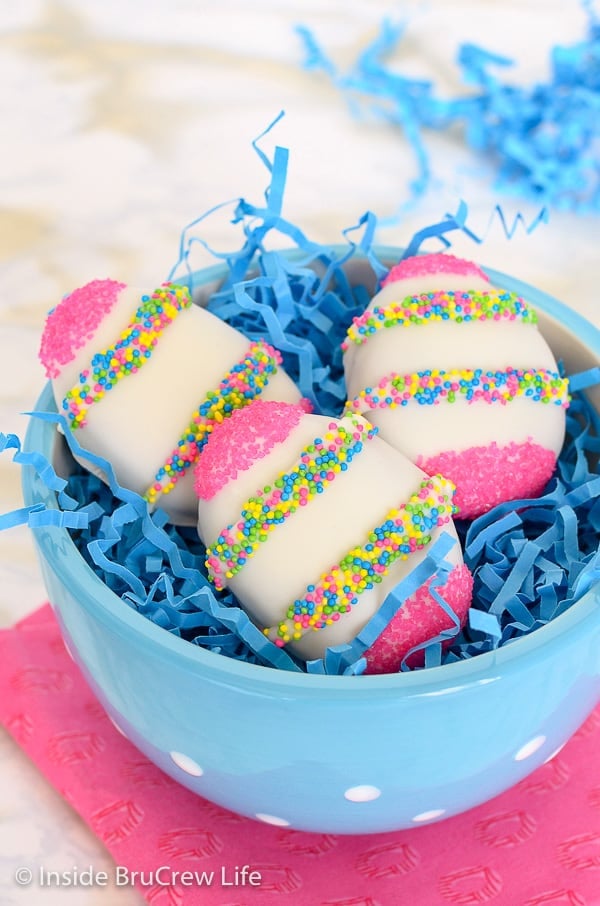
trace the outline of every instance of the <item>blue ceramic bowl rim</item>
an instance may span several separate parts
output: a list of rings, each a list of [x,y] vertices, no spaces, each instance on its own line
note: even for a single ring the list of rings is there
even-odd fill
[[[495,681],[510,668],[519,669],[530,662],[534,654],[540,657],[548,655],[571,633],[584,634],[586,621],[598,617],[600,610],[599,586],[595,585],[564,613],[533,632],[491,652],[486,652],[466,660],[418,671],[392,674],[341,677],[289,672],[239,661],[201,648],[170,633],[135,611],[105,585],[79,553],[66,528],[48,527],[32,529],[41,551],[60,579],[87,609],[94,602],[94,616],[108,627],[119,630],[131,646],[144,648],[148,655],[148,642],[153,646],[152,656],[173,660],[200,676],[211,676],[213,680],[243,687],[247,683],[267,687],[270,695],[278,690],[309,695],[328,693],[341,701],[349,694],[427,696],[445,694],[468,685]],[[582,340],[586,347],[600,357],[600,330],[585,318],[548,294],[501,272],[483,267],[491,280],[500,285],[510,284],[512,290],[534,301],[535,305]],[[55,425],[31,418],[23,447],[28,451],[39,451],[51,459]],[[22,472],[23,493],[26,505],[41,503],[50,508],[59,508],[55,493],[39,482],[33,484],[30,466]],[[227,272],[225,265],[217,264],[192,273],[195,288],[223,278]],[[36,410],[55,411],[51,386],[48,382],[36,403]],[[377,246],[376,252],[380,259],[397,260],[400,249],[387,246]],[[68,555],[57,560],[53,555],[51,539],[59,539]],[[346,247],[331,245],[330,250],[347,251]],[[304,256],[291,252],[290,259]]]

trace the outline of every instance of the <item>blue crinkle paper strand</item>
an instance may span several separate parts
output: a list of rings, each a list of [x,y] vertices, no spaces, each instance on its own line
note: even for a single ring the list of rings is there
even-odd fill
[[[457,61],[467,93],[443,99],[432,82],[404,76],[386,62],[401,43],[406,26],[384,21],[376,39],[362,51],[347,72],[340,72],[305,25],[297,29],[305,48],[305,69],[323,71],[351,101],[354,114],[361,117],[365,109],[376,118],[400,127],[412,148],[418,167],[418,176],[411,186],[414,197],[425,192],[433,175],[427,147],[427,132],[460,128],[467,145],[493,162],[497,172],[496,188],[539,202],[579,212],[600,210],[600,25],[589,7],[586,38],[574,45],[550,48],[550,80],[525,87],[504,82],[497,73],[512,67],[512,59],[466,42],[458,48]]]
[[[466,561],[475,575],[475,598],[464,630],[437,589],[450,569],[448,536],[442,535],[432,546],[423,563],[402,581],[352,643],[327,650],[324,658],[304,665],[273,644],[251,623],[231,593],[212,590],[204,566],[205,550],[194,529],[173,527],[160,510],[150,513],[142,497],[119,486],[108,462],[81,449],[61,417],[54,412],[33,415],[60,425],[73,455],[86,458],[108,476],[108,485],[76,464],[66,485],[39,453],[23,453],[15,435],[1,438],[0,449],[14,450],[16,461],[33,467],[57,496],[59,509],[41,512],[19,511],[3,516],[0,527],[39,520],[68,528],[80,553],[110,589],[130,607],[165,630],[206,649],[252,663],[295,671],[343,675],[360,674],[365,668],[364,652],[405,599],[423,582],[431,579],[431,594],[450,619],[451,628],[421,647],[426,667],[470,657],[511,642],[559,615],[600,579],[600,474],[598,470],[600,418],[585,398],[585,388],[600,382],[600,369],[591,369],[571,378],[575,398],[568,415],[568,434],[556,475],[541,498],[502,505],[471,524],[459,525]],[[337,415],[344,403],[345,391],[339,348],[349,322],[367,305],[369,293],[361,286],[352,286],[344,266],[356,258],[369,263],[373,272],[373,290],[388,267],[378,257],[373,244],[376,220],[368,213],[345,232],[336,248],[312,242],[281,214],[288,156],[286,149],[276,148],[272,161],[255,145],[271,175],[264,205],[253,205],[240,198],[233,203],[233,221],[243,225],[244,242],[238,251],[214,254],[224,265],[224,281],[209,301],[210,309],[251,338],[265,338],[282,350],[287,369],[319,413]],[[455,213],[423,228],[408,242],[404,256],[418,252],[423,242],[436,239],[443,248],[451,246],[451,233],[460,231],[479,243],[483,241],[468,226],[468,208],[462,201]],[[178,259],[171,274],[194,289],[198,280],[193,265],[194,248],[208,243],[196,231],[206,218],[201,217],[183,231]],[[264,243],[271,230],[288,237],[292,253],[269,252]],[[529,227],[518,216],[510,227],[496,208],[508,237],[520,226],[530,231],[543,219],[540,215]]]
[[[13,461],[23,467],[31,467],[48,489],[55,492],[60,509],[46,509],[41,503],[21,508],[0,515],[0,530],[12,528],[18,525],[27,525],[32,528],[47,525],[69,528],[85,528],[88,524],[88,515],[78,507],[78,501],[66,492],[67,481],[57,475],[53,467],[42,454],[35,451],[23,452],[20,439],[16,435],[0,433],[0,452],[13,451]]]

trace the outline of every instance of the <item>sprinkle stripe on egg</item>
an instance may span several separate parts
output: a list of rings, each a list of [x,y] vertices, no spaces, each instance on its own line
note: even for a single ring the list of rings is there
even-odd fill
[[[282,524],[300,508],[307,505],[317,495],[322,493],[338,474],[347,470],[353,459],[362,451],[364,442],[375,436],[377,430],[359,416],[351,415],[349,424],[330,422],[326,432],[302,450],[297,464],[287,472],[281,472],[273,482],[262,489],[245,503],[239,519],[221,532],[213,545],[206,549],[206,565],[209,577],[219,590],[225,587],[228,580],[237,574],[276,527]]]
[[[364,312],[353,320],[342,346],[344,352],[353,343],[360,346],[378,331],[387,327],[421,325],[443,321],[462,323],[488,321],[518,321],[522,323],[537,324],[537,315],[517,293],[501,290],[483,291],[436,291],[406,297],[401,301],[393,302],[384,307],[377,306]]]
[[[393,374],[386,376],[374,387],[365,388],[353,399],[346,402],[346,410],[362,413],[370,410],[388,408],[392,409],[414,403],[421,405],[436,405],[442,402],[453,403],[459,400],[464,400],[470,403],[480,401],[505,405],[518,398],[524,398],[535,402],[557,405],[567,409],[569,404],[568,379],[561,377],[557,372],[541,369],[509,369],[489,372],[482,369],[439,370],[433,369],[403,375]]]
[[[389,512],[383,522],[372,530],[365,541],[348,552],[340,562],[321,574],[317,582],[308,586],[302,598],[297,599],[288,609],[285,618],[276,626],[263,630],[265,635],[281,648],[289,642],[298,641],[309,631],[318,631],[338,621],[358,603],[361,594],[379,584],[395,561],[407,559],[411,553],[423,550],[431,541],[433,531],[449,522],[456,511],[453,501],[455,486],[439,474],[422,482],[417,492],[405,503]]]
[[[80,373],[78,384],[67,393],[61,405],[72,429],[83,427],[86,423],[86,416],[90,406],[101,401],[110,390],[122,379],[136,373],[149,359],[162,333],[174,320],[178,313],[193,303],[187,287],[166,283],[150,294],[144,294],[131,320],[115,344],[94,355],[89,366]]]
[[[157,471],[153,482],[143,495],[150,505],[154,505],[160,495],[170,493],[181,478],[198,459],[214,428],[235,411],[247,405],[259,396],[281,363],[281,354],[264,341],[256,341],[251,343],[245,356],[225,375],[216,389],[207,393],[205,398],[195,411],[173,450],[165,462]]]

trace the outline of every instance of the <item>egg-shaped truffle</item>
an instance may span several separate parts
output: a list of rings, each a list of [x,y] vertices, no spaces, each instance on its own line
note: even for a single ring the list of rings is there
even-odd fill
[[[407,258],[392,269],[363,314],[354,319],[343,345],[349,411],[362,413],[381,430],[379,434],[429,474],[442,473],[457,486],[455,501],[460,517],[473,518],[504,501],[540,495],[552,474],[565,436],[565,410],[568,404],[567,381],[560,376],[554,355],[537,327],[537,315],[527,300],[492,283],[476,264],[442,253]]]
[[[439,476],[429,477],[382,439],[367,421],[353,412],[339,419],[304,412],[301,406],[260,400],[237,412],[214,432],[195,471],[198,499],[198,533],[207,547],[206,567],[217,588],[230,588],[253,621],[279,646],[287,645],[300,659],[321,658],[328,647],[352,641],[379,610],[390,593],[425,559],[433,541],[446,531],[453,540],[439,592],[462,623],[471,601],[472,579],[463,559],[453,523],[453,485]],[[430,591],[431,575],[410,592],[366,652],[367,672],[396,672],[409,650],[454,624]]]
[[[174,523],[195,524],[197,515],[192,466],[199,457],[214,426],[260,394],[267,398],[299,402],[300,393],[289,377],[280,369],[280,354],[265,342],[250,342],[243,335],[201,307],[194,305],[186,287],[166,283],[153,291],[140,290],[113,280],[96,280],[70,293],[49,313],[41,341],[40,359],[51,381],[58,410],[64,415],[83,448],[110,461],[120,484],[145,496],[149,503],[164,508]],[[93,469],[87,460],[82,464]]]

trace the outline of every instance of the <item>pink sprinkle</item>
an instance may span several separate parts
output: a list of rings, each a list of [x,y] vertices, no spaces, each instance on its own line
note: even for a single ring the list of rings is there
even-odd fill
[[[513,443],[502,446],[493,443],[487,446],[472,447],[460,452],[446,451],[427,459],[421,458],[415,463],[429,475],[442,474],[457,486],[454,502],[458,508],[458,518],[473,518],[486,512],[501,502],[539,496],[552,475],[556,464],[556,457],[553,452],[529,440],[523,444]]]
[[[195,492],[200,499],[210,500],[225,486],[236,479],[239,473],[248,470],[256,460],[265,456],[278,444],[284,442],[306,412],[301,405],[256,399],[245,408],[237,409],[211,432],[195,470]]]
[[[489,278],[485,274],[476,264],[467,260],[458,258],[452,255],[441,253],[414,256],[403,260],[393,267],[382,282],[382,287],[390,283],[409,278],[441,273],[465,276],[477,276],[489,282]]]
[[[429,592],[429,581],[416,591],[400,608],[384,630],[365,654],[367,661],[366,674],[397,672],[405,655],[415,646],[435,637],[443,630],[452,627],[453,623]],[[469,570],[464,564],[455,568],[451,571],[445,584],[437,589],[450,606],[462,624],[465,622],[472,597],[473,580]],[[423,651],[413,654],[408,660],[409,667],[422,666],[424,661]]]
[[[80,288],[76,289],[62,300],[48,315],[39,350],[39,359],[44,367],[47,377],[54,378],[59,375],[63,367],[74,359],[77,351],[92,337],[105,316],[111,311],[121,291],[127,285],[110,279],[93,281]]]

